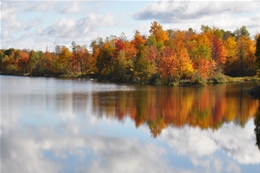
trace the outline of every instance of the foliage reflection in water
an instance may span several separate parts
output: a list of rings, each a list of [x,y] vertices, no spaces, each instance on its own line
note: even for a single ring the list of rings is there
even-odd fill
[[[260,115],[259,101],[251,98],[245,94],[245,90],[253,86],[253,83],[216,85],[199,88],[179,88],[132,85],[119,85],[86,80],[18,77],[1,76],[1,172],[21,173],[26,172],[166,172],[260,172],[260,153],[255,143],[259,144]]]
[[[94,111],[99,112],[104,112],[104,115],[110,117],[114,117],[119,120],[129,117],[134,121],[137,128],[142,124],[147,124],[149,127],[153,137],[157,137],[161,132],[161,131],[169,126],[182,127],[186,125],[193,127],[199,127],[202,129],[207,129],[209,128],[215,130],[219,129],[223,124],[233,122],[239,126],[244,127],[248,120],[253,117],[257,113],[259,105],[258,100],[251,99],[250,97],[246,96],[245,91],[238,86],[234,87],[236,85],[221,85],[217,87],[211,86],[200,88],[179,88],[157,87],[147,86],[139,90],[131,92],[102,92],[93,94]]]

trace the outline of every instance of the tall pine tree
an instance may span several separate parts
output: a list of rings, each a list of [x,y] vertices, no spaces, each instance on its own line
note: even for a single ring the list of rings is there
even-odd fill
[[[256,49],[255,53],[257,66],[258,70],[260,70],[260,33],[255,36],[256,45]]]

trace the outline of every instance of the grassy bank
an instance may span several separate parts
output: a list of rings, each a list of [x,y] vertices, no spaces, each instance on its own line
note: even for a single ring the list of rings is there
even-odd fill
[[[48,77],[69,78],[90,78],[95,79],[101,81],[108,81],[116,83],[140,84],[145,84],[157,86],[160,85],[164,86],[168,86],[175,87],[173,86],[188,87],[201,87],[206,86],[209,84],[221,84],[230,83],[253,82],[259,82],[260,84],[260,77],[255,76],[239,77],[232,77],[221,74],[221,73],[216,75],[213,77],[206,79],[201,77],[196,76],[190,79],[178,80],[171,82],[165,83],[162,78],[158,77],[156,79],[148,81],[141,81],[138,79],[125,80],[121,80],[115,79],[111,77],[97,75],[95,74],[83,75],[79,73],[68,74],[64,75],[55,75],[51,74],[39,75],[32,75],[29,73],[9,74],[5,74],[1,72],[0,74],[3,75],[25,76],[38,77]],[[250,92],[254,93],[258,90],[253,90]],[[259,88],[259,93],[260,93],[260,89]]]

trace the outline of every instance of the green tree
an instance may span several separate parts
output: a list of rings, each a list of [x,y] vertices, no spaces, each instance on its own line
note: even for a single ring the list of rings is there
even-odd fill
[[[150,62],[146,57],[145,59],[145,51],[142,51],[138,53],[135,61],[134,64],[135,82],[139,82],[143,83],[144,82],[148,82],[152,75],[156,73],[156,66],[154,62]]]
[[[4,53],[1,49],[0,52],[0,71],[2,71],[1,65],[2,67],[2,61],[4,57]]]
[[[60,48],[59,58],[58,60],[58,64],[56,64],[59,70],[58,70],[61,74],[65,74],[70,72],[70,65],[69,61],[71,56],[71,53],[67,47],[64,46]]]
[[[246,27],[247,26],[243,26],[239,28],[234,31],[234,36],[235,34],[236,39],[238,39],[242,36],[244,36],[248,38],[250,37],[250,34]]]
[[[115,49],[113,41],[107,41],[102,47],[99,54],[97,58],[97,62],[96,64],[98,71],[99,74],[103,76],[110,76],[113,71],[113,70],[115,63],[114,52],[115,54]]]
[[[260,33],[256,35],[255,38],[256,49],[255,53],[257,65],[257,68],[260,69]]]
[[[129,81],[130,77],[131,79],[133,68],[133,63],[132,59],[127,59],[126,56],[125,52],[122,50],[120,51],[115,63],[114,74],[113,78],[116,80],[121,81]]]
[[[29,68],[28,66],[29,70],[29,71],[31,74],[38,69],[36,69],[38,63],[39,57],[38,53],[33,50],[31,50],[29,54],[29,59],[28,64]]]

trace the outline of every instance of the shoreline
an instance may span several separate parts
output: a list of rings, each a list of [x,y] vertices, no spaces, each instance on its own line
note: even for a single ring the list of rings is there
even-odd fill
[[[167,84],[152,82],[145,82],[127,81],[123,81],[110,79],[107,77],[95,75],[42,75],[44,76],[38,75],[32,75],[28,73],[22,74],[15,74],[17,75],[11,74],[5,74],[2,72],[0,72],[0,75],[6,76],[10,76],[31,77],[50,77],[64,79],[76,79],[78,78],[83,79],[81,78],[88,79],[93,79],[101,82],[104,81],[119,84],[132,84],[147,85],[158,86],[179,87],[201,87],[205,86],[210,85],[233,83],[254,82],[259,82],[260,84],[260,78],[255,76],[238,77],[222,76],[222,79],[218,80],[219,79],[207,79],[206,78],[204,82],[195,82],[190,79],[184,79],[174,82]],[[248,90],[248,94],[254,97],[255,93],[257,98],[260,98],[260,85],[258,89],[257,86]],[[258,93],[256,95],[255,91],[256,92]]]

